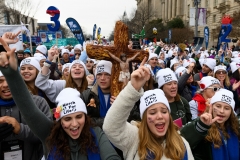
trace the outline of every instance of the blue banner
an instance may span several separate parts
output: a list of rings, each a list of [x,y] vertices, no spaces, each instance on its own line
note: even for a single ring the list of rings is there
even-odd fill
[[[171,41],[172,34],[172,30],[169,30],[169,41]]]
[[[97,34],[98,33],[99,36],[101,33],[101,28],[99,26],[98,30]]]
[[[69,28],[72,32],[81,45],[83,45],[84,40],[85,41],[82,30],[80,26],[76,20],[72,18],[68,18],[66,21],[67,24]]]
[[[207,26],[204,28],[204,32],[205,44],[206,50],[208,48],[209,38],[209,28]]]
[[[97,26],[98,25],[94,24],[93,29],[93,40],[95,40],[95,37]]]

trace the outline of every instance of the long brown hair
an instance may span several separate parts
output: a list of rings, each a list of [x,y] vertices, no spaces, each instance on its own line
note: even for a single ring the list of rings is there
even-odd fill
[[[180,160],[184,158],[185,152],[186,151],[184,143],[181,137],[178,132],[177,133],[178,128],[173,122],[171,115],[169,114],[170,119],[169,120],[169,125],[165,136],[166,144],[165,149],[159,141],[152,133],[149,129],[147,123],[147,112],[145,111],[143,115],[142,121],[138,123],[139,131],[139,141],[138,152],[140,159],[141,160],[145,160],[148,154],[147,149],[153,153],[154,153],[155,157],[155,159],[160,159],[164,155],[163,154],[168,158],[176,160]]]
[[[39,90],[35,85],[34,83],[34,87],[31,87],[29,83],[30,82],[26,82],[25,80],[25,84],[26,84],[29,91],[34,95],[38,95],[39,93],[38,92]],[[33,66],[36,71],[36,75],[33,81],[34,81],[35,84],[35,81],[39,72],[34,66]]]
[[[240,140],[240,135],[238,129],[239,129],[239,125],[238,120],[233,111],[234,110],[232,110],[231,114],[227,121],[225,122],[223,127],[222,127],[216,122],[212,124],[210,130],[209,128],[208,133],[206,137],[204,138],[208,141],[213,143],[214,144],[214,148],[220,148],[221,144],[222,146],[222,141],[221,136],[219,130],[219,128],[222,132],[225,138],[228,139],[230,138],[229,134],[227,133],[227,129],[230,128],[238,137]],[[210,109],[208,107],[206,111]]]
[[[70,149],[68,137],[69,137],[62,127],[61,122],[61,120],[60,120],[56,122],[55,122],[52,129],[50,134],[46,140],[47,147],[49,151],[52,151],[55,147],[56,149],[56,153],[55,151],[54,156],[56,159],[63,156],[64,160],[70,160]],[[90,133],[91,122],[90,118],[85,114],[85,123],[80,135],[78,139],[77,138],[78,143],[81,147],[79,151],[82,154],[87,155],[87,149],[89,149],[93,152],[95,153],[99,152],[94,140],[94,136]]]
[[[75,88],[81,93],[85,90],[86,90],[88,86],[88,82],[86,78],[86,73],[84,73],[84,75],[82,79],[81,85],[79,88],[77,85],[74,81],[71,75],[71,73],[70,71],[68,78],[67,76],[66,84],[65,88],[70,87],[71,88]]]

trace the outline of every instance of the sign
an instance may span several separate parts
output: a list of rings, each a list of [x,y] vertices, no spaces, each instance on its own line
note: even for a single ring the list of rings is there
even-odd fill
[[[206,50],[208,48],[209,38],[209,28],[206,26],[204,29],[204,35]]]
[[[41,42],[46,43],[48,43],[52,40],[56,39],[56,34],[58,39],[59,39],[63,38],[62,31],[52,32],[54,31],[40,31],[42,30],[38,31],[38,34],[40,38]]]
[[[97,26],[98,25],[94,24],[93,29],[93,40],[95,40],[95,37]]]
[[[84,38],[82,30],[80,26],[76,20],[72,18],[68,18],[66,21],[67,24],[69,28],[72,32],[81,45],[83,46],[83,42],[85,41],[85,38]]]
[[[47,9],[46,13],[52,16],[50,19],[52,19],[50,20],[54,22],[53,26],[52,24],[47,24],[47,26],[49,30],[54,32],[59,30],[60,26],[59,18],[60,16],[60,12],[56,7],[52,6],[51,6]]]
[[[22,26],[20,25],[0,25],[0,35],[1,37],[4,33],[9,32],[17,33],[17,32],[22,30]],[[12,48],[16,48],[16,51],[21,50],[23,50],[22,35],[22,33],[20,33],[17,38],[20,40],[18,42],[14,44],[10,44],[9,47]]]

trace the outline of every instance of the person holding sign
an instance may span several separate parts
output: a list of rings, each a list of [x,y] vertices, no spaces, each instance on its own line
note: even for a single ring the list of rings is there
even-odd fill
[[[234,112],[235,103],[233,97],[233,93],[230,91],[225,89],[221,89],[207,102],[208,106],[205,112],[197,119],[191,123],[188,124],[181,129],[181,135],[188,141],[190,145],[195,159],[202,160],[239,160],[239,136],[240,138],[239,129],[239,122]]]
[[[132,73],[130,82],[127,85],[120,93],[113,103],[111,108],[109,109],[104,121],[103,128],[109,139],[113,144],[115,146],[123,151],[124,159],[130,160],[157,159],[157,160],[164,159],[184,159],[193,160],[193,156],[191,150],[187,141],[179,135],[177,126],[174,125],[171,115],[171,110],[167,99],[161,89],[150,90],[143,93],[143,86],[149,79],[151,75],[150,69],[144,66],[148,58],[145,57],[139,68]],[[130,112],[134,105],[140,98],[140,113],[142,121],[136,124],[131,124],[126,121]]]
[[[66,88],[57,96],[56,103],[58,104],[54,115],[57,121],[55,123],[47,118],[37,107],[32,98],[18,71],[17,61],[15,57],[14,49],[10,49],[3,39],[0,38],[1,43],[7,52],[1,52],[0,61],[0,69],[5,77],[15,101],[25,120],[34,134],[38,136],[44,147],[44,157],[49,160],[56,159],[61,160],[66,159],[77,160],[81,159],[82,160],[92,159],[97,160],[111,160],[113,159],[120,160],[120,158],[117,154],[102,130],[97,127],[92,127],[90,120],[87,114],[86,106],[80,97],[80,93],[76,89],[70,88]],[[18,95],[25,95],[24,99]]]

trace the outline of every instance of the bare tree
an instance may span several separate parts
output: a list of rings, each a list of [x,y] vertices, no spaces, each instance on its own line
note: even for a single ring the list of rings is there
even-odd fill
[[[129,31],[131,33],[139,34],[145,25],[149,23],[149,21],[153,20],[155,13],[154,15],[154,10],[150,8],[149,7],[148,5],[144,5],[139,7],[138,8],[135,12],[135,14],[134,18],[130,21],[128,25]]]
[[[20,24],[20,21],[27,24],[31,24],[31,18],[35,18],[34,17],[40,5],[41,1],[40,1],[37,3],[33,3],[33,1],[31,0],[3,0],[0,4],[0,20],[4,19],[6,20],[7,18],[7,23],[10,24]],[[34,2],[36,2],[35,0]]]

